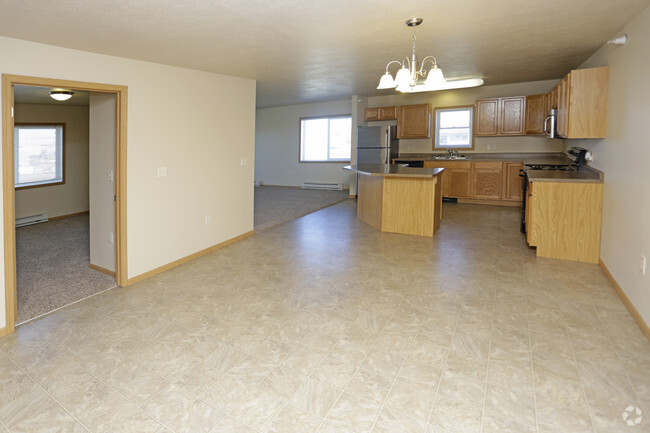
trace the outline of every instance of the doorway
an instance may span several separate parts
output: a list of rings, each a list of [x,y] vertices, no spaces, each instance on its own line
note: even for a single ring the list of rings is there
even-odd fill
[[[115,281],[120,286],[125,286],[127,282],[126,237],[126,133],[127,87],[104,84],[11,75],[2,75],[2,82],[3,185],[4,249],[6,324],[6,333],[14,332],[17,311],[16,284],[16,251],[14,173],[14,122],[13,113],[15,85],[58,88],[93,92],[101,94],[114,95],[115,101],[115,215]]]

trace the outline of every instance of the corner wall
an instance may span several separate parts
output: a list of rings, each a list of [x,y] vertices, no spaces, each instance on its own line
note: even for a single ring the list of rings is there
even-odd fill
[[[647,165],[650,161],[650,146],[648,142],[648,120],[650,116],[650,82],[647,77],[650,66],[650,6],[629,24],[611,37],[627,34],[628,42],[624,46],[605,45],[580,67],[610,66],[607,123],[607,138],[595,140],[580,140],[569,144],[585,147],[593,153],[594,160],[591,165],[603,171],[605,175],[600,257],[646,323],[650,324],[650,172]],[[640,255],[645,255],[647,261],[645,277],[640,273]]]
[[[88,211],[89,207],[88,171],[89,151],[89,115],[87,106],[74,106],[35,104],[15,104],[15,122],[36,123],[65,123],[65,184],[17,190],[15,194],[15,214],[16,218],[46,212],[53,217]]]
[[[127,242],[128,278],[132,278],[253,230],[253,194],[255,110],[256,82],[252,80],[73,50],[4,37],[0,37],[0,73],[120,85],[128,86],[127,165]],[[0,287],[0,329],[5,328],[5,288],[3,278]],[[167,177],[157,177],[157,167],[167,167]],[[211,216],[211,223],[205,224],[205,215]],[[249,161],[247,165],[239,164],[242,157]],[[178,92],[168,92],[169,89],[183,89]]]

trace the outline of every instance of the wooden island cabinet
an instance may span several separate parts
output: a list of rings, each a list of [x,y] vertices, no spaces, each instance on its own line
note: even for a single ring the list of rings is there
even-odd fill
[[[433,237],[439,227],[442,214],[442,206],[441,185],[439,178],[444,169],[419,168],[405,167],[395,164],[377,164],[372,165],[347,166],[343,168],[358,174],[357,218],[362,221],[384,232],[389,232],[429,237]]]

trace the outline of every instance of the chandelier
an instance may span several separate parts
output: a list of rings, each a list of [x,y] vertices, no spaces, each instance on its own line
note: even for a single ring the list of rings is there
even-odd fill
[[[396,88],[397,92],[410,93],[472,87],[480,86],[485,82],[481,79],[471,79],[447,81],[444,77],[441,69],[440,69],[434,56],[428,56],[423,59],[418,68],[418,62],[416,56],[416,27],[423,22],[423,18],[413,18],[406,21],[406,25],[413,28],[412,47],[412,53],[411,58],[405,57],[403,62],[395,60],[388,63],[386,67],[386,72],[381,78],[377,89],[389,89]],[[389,67],[396,63],[401,65],[394,79],[389,71]],[[424,68],[428,61],[431,63],[431,67],[428,71]]]

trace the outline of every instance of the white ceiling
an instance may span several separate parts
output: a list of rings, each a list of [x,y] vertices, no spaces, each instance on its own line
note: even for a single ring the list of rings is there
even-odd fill
[[[417,51],[419,58],[434,54],[447,78],[482,77],[488,85],[559,78],[571,69],[577,67],[649,4],[650,0],[389,0],[306,0],[123,0],[105,1],[83,0],[0,0],[0,35],[82,50],[256,79],[258,108],[344,98],[354,94],[367,96],[389,94],[392,90],[375,90],[388,61],[403,58],[411,53],[411,30],[403,23],[408,17],[422,17],[424,22],[417,30]]]

